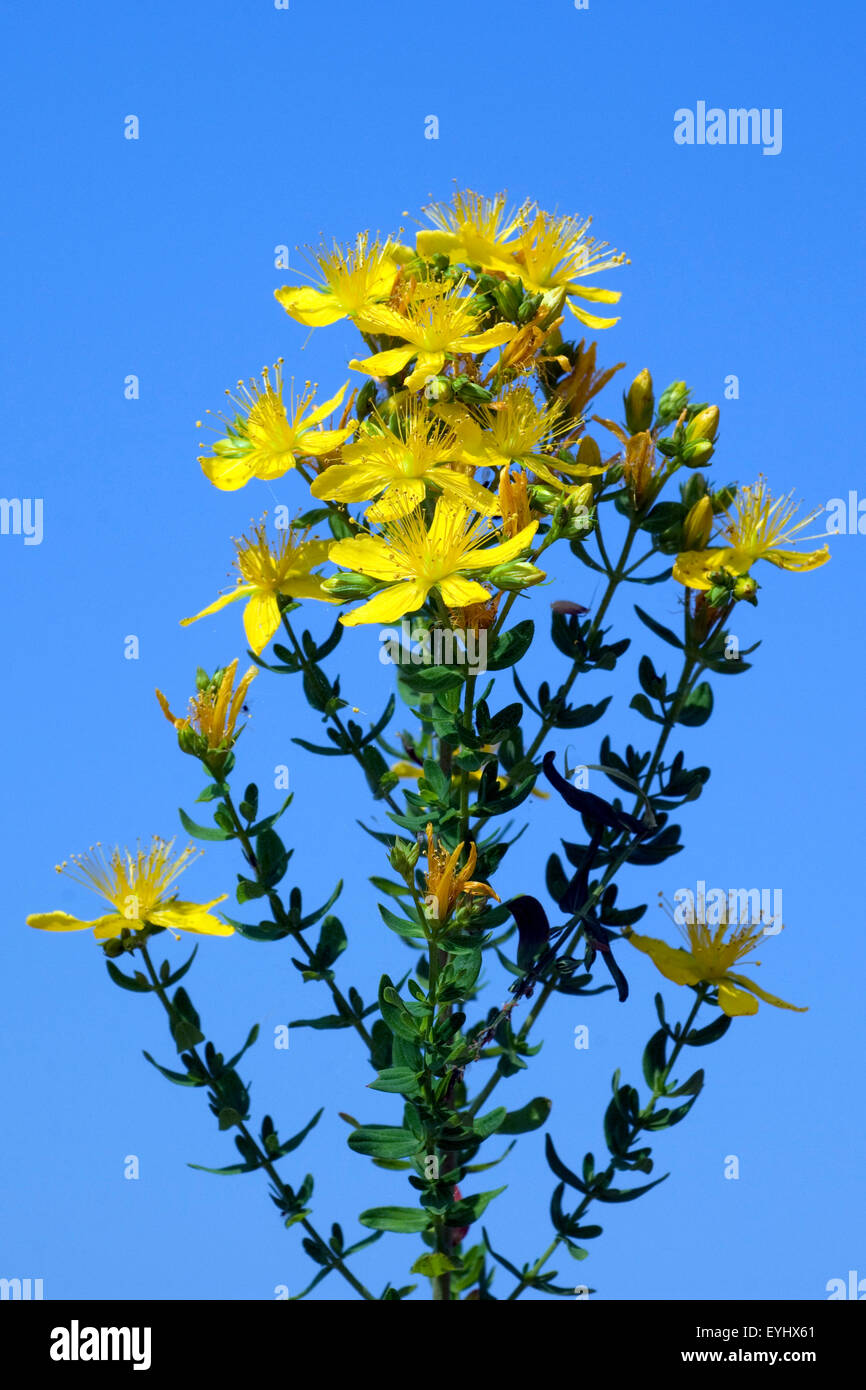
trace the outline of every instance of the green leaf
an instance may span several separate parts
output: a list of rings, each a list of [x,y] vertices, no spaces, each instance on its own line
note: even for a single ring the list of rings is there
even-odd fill
[[[370,1229],[400,1233],[417,1233],[427,1230],[432,1224],[432,1218],[424,1209],[396,1206],[384,1206],[369,1209],[361,1213],[359,1217],[360,1224]]]
[[[340,920],[334,916],[328,915],[323,922],[318,943],[315,952],[316,964],[319,969],[327,969],[339,956],[346,948],[348,943],[346,933]]]
[[[190,1073],[181,1073],[173,1071],[159,1064],[147,1051],[142,1051],[145,1058],[164,1076],[174,1084],[190,1087],[200,1087],[206,1084],[204,1080],[195,1077]]]
[[[710,717],[713,709],[713,696],[712,689],[708,682],[704,681],[697,685],[687,698],[682,707],[676,721],[689,727],[695,727],[705,724]]]
[[[182,808],[178,808],[179,817],[186,832],[196,838],[207,841],[223,841],[233,838],[233,833],[216,826],[212,827],[203,827],[195,822],[186,814]]]
[[[419,1257],[411,1267],[410,1272],[433,1278],[440,1276],[446,1273],[458,1271],[462,1268],[461,1264],[444,1253],[438,1252],[430,1252]]]
[[[134,977],[130,977],[116,967],[112,960],[106,958],[106,964],[110,977],[117,985],[131,992],[152,992],[153,987],[140,971],[136,971]]]
[[[630,1190],[610,1189],[596,1189],[594,1193],[595,1199],[603,1202],[620,1203],[631,1201],[643,1195],[665,1180],[668,1175],[666,1174],[661,1177],[647,1184]]]
[[[684,1044],[692,1046],[703,1046],[713,1043],[719,1039],[726,1033],[732,1022],[732,1018],[720,1012],[717,1019],[706,1027],[699,1029],[692,1029],[683,1039]]]
[[[281,1157],[286,1155],[299,1147],[307,1135],[318,1122],[322,1114],[324,1108],[320,1108],[313,1117],[303,1129],[291,1138],[281,1144],[277,1152],[276,1156]]]
[[[544,1097],[536,1097],[521,1108],[513,1112],[508,1112],[504,1121],[498,1128],[498,1134],[522,1134],[539,1128],[545,1123],[552,1109],[552,1101]]]
[[[660,716],[654,712],[649,699],[646,694],[639,692],[632,697],[629,707],[638,711],[642,716],[651,721],[660,724],[667,722]]]
[[[419,1085],[415,1072],[411,1067],[403,1066],[393,1066],[380,1071],[375,1081],[369,1084],[369,1088],[381,1091],[413,1096],[419,1093]]]
[[[278,834],[269,827],[256,836],[255,850],[257,866],[257,874],[259,882],[269,889],[275,887],[284,876],[291,854],[285,847]]]
[[[489,670],[495,671],[502,670],[514,665],[522,659],[532,642],[534,633],[534,622],[530,619],[524,619],[506,632],[500,633],[494,644],[492,653],[488,657],[487,666]]]
[[[635,605],[635,610],[641,620],[648,628],[665,641],[678,649],[683,650],[683,643],[671,630],[658,622],[637,605]]]
[[[505,1106],[495,1108],[484,1115],[475,1117],[473,1124],[474,1133],[483,1139],[500,1130],[507,1114]]]
[[[413,1156],[419,1149],[419,1140],[412,1133],[402,1127],[388,1126],[359,1126],[351,1132],[348,1139],[349,1147],[357,1153],[376,1158],[398,1159]]]
[[[676,1089],[667,1093],[671,1097],[677,1097],[685,1095],[697,1096],[703,1087],[704,1081],[704,1069],[699,1069],[684,1083]]]

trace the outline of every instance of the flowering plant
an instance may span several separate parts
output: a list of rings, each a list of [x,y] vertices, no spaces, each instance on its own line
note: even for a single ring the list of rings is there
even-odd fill
[[[186,716],[156,694],[183,751],[203,764],[211,825],[180,815],[187,834],[240,852],[233,913],[257,903],[266,915],[255,923],[227,914],[225,891],[203,905],[178,899],[175,884],[192,853],[156,838],[150,848],[76,856],[72,875],[103,897],[109,913],[88,921],[57,910],[28,917],[31,926],[58,931],[92,927],[117,986],[157,997],[167,1015],[180,1071],[148,1058],[171,1083],[205,1090],[220,1129],[233,1132],[239,1158],[220,1173],[265,1173],[284,1224],[303,1228],[303,1248],[317,1269],[300,1298],[335,1273],[363,1300],[403,1300],[425,1279],[436,1301],[574,1295],[549,1265],[555,1254],[582,1260],[602,1230],[587,1213],[646,1194],[661,1178],[632,1182],[655,1171],[649,1138],[685,1119],[705,1085],[703,1068],[679,1079],[686,1050],[714,1043],[761,1002],[793,1010],[735,968],[779,924],[704,902],[672,910],[686,947],[634,931],[647,907],[618,903],[617,875],[625,865],[659,867],[682,847],[673,815],[702,794],[710,772],[668,749],[673,734],[705,725],[713,710],[711,677],[750,669],[728,624],[738,604],[758,604],[757,562],[796,572],[824,564],[828,551],[791,548],[803,527],[789,496],[773,499],[763,478],[745,485],[710,480],[721,415],[677,380],[658,396],[646,369],[626,389],[618,420],[594,413],[597,398],[623,366],[596,367],[597,343],[568,337],[570,329],[604,331],[617,322],[586,307],[615,305],[619,292],[586,282],[625,260],[589,235],[589,222],[466,192],[431,208],[413,246],[363,233],[352,246],[319,250],[315,285],[278,288],[276,298],[289,317],[316,330],[349,319],[363,339],[345,384],[319,404],[313,386],[287,398],[282,361],[235,394],[200,465],[209,484],[228,492],[297,474],[299,515],[273,530],[264,518],[236,547],[237,582],[185,625],[240,601],[250,669],[238,680],[238,658],[211,674],[200,669]],[[330,1011],[292,1026],[353,1031],[375,1074],[370,1086],[393,1097],[393,1124],[350,1122],[349,1149],[393,1173],[401,1201],[360,1212],[361,1233],[349,1244],[336,1223],[327,1238],[313,1221],[313,1177],[291,1186],[281,1165],[319,1118],[282,1140],[268,1114],[254,1130],[249,1089],[236,1068],[258,1031],[229,1059],[206,1036],[179,969],[151,957],[163,931],[292,943],[298,975],[330,995]],[[298,887],[284,892],[290,854],[276,828],[292,799],[264,809],[253,780],[238,798],[233,783],[247,692],[260,673],[286,679],[327,727],[327,743],[294,739],[309,756],[354,760],[394,829],[374,832],[371,863],[384,929],[412,951],[412,969],[383,974],[375,1001],[337,980],[348,934],[333,909],[340,885],[321,908],[305,913]],[[554,1101],[542,1096],[509,1111],[500,1086],[531,1063],[541,1014],[551,996],[599,996],[600,1010],[626,1004],[635,949],[691,996],[684,1022],[671,1023],[657,994],[658,1025],[643,1053],[644,1094],[616,1074],[603,1124],[608,1160],[568,1166],[548,1131],[545,1158],[555,1180],[543,1253],[515,1264],[480,1220],[503,1188],[475,1191],[474,1175],[506,1160],[516,1137],[547,1125]],[[675,651],[681,668],[671,677],[644,653],[631,706],[654,729],[654,747],[615,749],[609,698],[573,704],[575,685],[616,667],[631,644],[603,625],[622,586],[664,584],[681,599],[679,633],[636,605],[647,632]],[[384,637],[396,684],[381,716],[364,730],[326,666],[347,627],[399,624]],[[542,885],[533,863],[521,864],[522,893],[501,901],[499,868],[518,838],[503,821],[533,796],[546,798],[550,826],[562,830],[565,861],[551,852]],[[594,612],[570,599],[541,600],[553,546],[605,586]],[[360,1276],[362,1249],[388,1232],[414,1236],[409,1262],[396,1246],[397,1279],[377,1295]],[[604,723],[598,762],[569,769],[547,740]],[[536,624],[547,605],[553,644],[568,664],[555,683],[532,681]],[[306,604],[335,614],[333,630],[321,643],[297,624]],[[410,728],[395,732],[399,700]]]

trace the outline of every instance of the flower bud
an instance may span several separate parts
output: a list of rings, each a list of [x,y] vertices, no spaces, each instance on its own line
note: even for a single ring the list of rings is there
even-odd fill
[[[652,379],[649,370],[645,368],[636,376],[624,398],[626,423],[631,434],[639,433],[648,429],[652,422],[654,406],[654,397]]]
[[[323,590],[337,598],[346,600],[367,597],[381,586],[381,581],[349,571],[345,571],[323,581],[321,586]]]
[[[549,486],[539,485],[533,485],[529,490],[529,502],[532,509],[550,513],[554,512],[560,504],[561,494]]]
[[[683,461],[690,467],[697,467],[708,462],[714,451],[714,445],[708,440],[701,439],[691,442],[686,442],[682,450]]]
[[[715,441],[719,423],[719,408],[715,406],[709,406],[699,412],[689,423],[686,430],[686,439],[688,443],[705,440],[711,443]]]
[[[420,845],[417,841],[409,844],[397,838],[389,855],[389,862],[392,868],[407,882],[411,882],[414,869],[420,855]]]
[[[581,439],[576,456],[576,464],[581,467],[600,469],[602,465],[602,459],[600,447],[593,437],[586,435]]]
[[[200,758],[208,749],[208,739],[191,727],[189,722],[184,721],[179,727],[177,737],[179,746],[182,752]]]
[[[546,574],[531,563],[524,561],[515,561],[497,566],[489,571],[485,577],[499,589],[515,592],[524,589],[540,582],[546,578]]]
[[[737,493],[737,486],[733,484],[724,487],[712,494],[712,502],[714,513],[718,514],[727,511],[731,506]]]
[[[431,376],[424,385],[424,395],[427,401],[435,403],[449,401],[451,397],[451,385],[447,378],[440,376]]]
[[[658,402],[658,417],[660,422],[666,423],[677,418],[688,402],[689,389],[686,383],[682,381],[672,383],[663,393]]]
[[[746,601],[757,607],[757,591],[759,586],[755,580],[749,575],[743,575],[737,579],[733,589],[734,599]]]
[[[689,551],[705,549],[709,540],[713,523],[713,508],[709,496],[704,496],[691,507],[684,520],[682,531],[682,540],[683,548]]]

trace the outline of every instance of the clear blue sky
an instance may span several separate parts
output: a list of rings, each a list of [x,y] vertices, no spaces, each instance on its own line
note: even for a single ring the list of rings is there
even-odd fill
[[[275,304],[274,247],[397,227],[458,184],[594,216],[596,233],[627,252],[633,264],[605,280],[623,291],[621,324],[601,339],[600,358],[651,368],[659,387],[679,376],[724,407],[715,476],[796,488],[814,506],[866,486],[862,465],[862,10],[850,2],[823,10],[801,0],[733,0],[723,8],[670,0],[459,4],[244,3],[10,4],[4,17],[4,496],[44,498],[43,544],[0,536],[4,597],[4,1015],[3,1276],[43,1277],[47,1297],[271,1298],[278,1283],[297,1291],[312,1268],[274,1214],[262,1180],[207,1177],[184,1164],[232,1161],[201,1097],[169,1086],[140,1057],[143,1046],[170,1065],[172,1050],[159,1006],[113,988],[92,937],[31,932],[24,915],[57,906],[89,916],[96,902],[53,873],[54,863],[88,844],[174,834],[202,785],[195,762],[181,756],[152,696],[157,684],[182,706],[196,667],[244,656],[238,609],[184,630],[176,621],[217,596],[233,556],[229,538],[275,500],[299,505],[298,481],[221,495],[199,473],[195,421],[233,383],[283,354],[287,372],[337,389],[353,339],[339,327],[307,337]],[[761,982],[811,1012],[762,1010],[694,1061],[708,1065],[708,1086],[687,1122],[653,1146],[666,1183],[636,1204],[606,1211],[588,1263],[558,1262],[563,1281],[592,1283],[601,1298],[824,1298],[827,1280],[866,1268],[862,1197],[863,917],[863,536],[837,537],[830,566],[802,577],[762,567],[761,607],[741,613],[742,642],[764,641],[748,676],[716,683],[717,712],[706,730],[681,735],[689,759],[713,767],[705,796],[685,813],[686,852],[660,869],[634,871],[624,891],[631,902],[696,883],[782,887],[786,931],[766,948]],[[257,1019],[266,1038],[244,1059],[257,1115],[269,1110],[288,1135],[325,1100],[329,1110],[304,1147],[284,1163],[289,1180],[317,1173],[316,1222],[352,1221],[362,1206],[408,1199],[402,1181],[349,1152],[339,1108],[384,1123],[396,1116],[390,1098],[362,1090],[370,1075],[349,1034],[294,1032],[288,1054],[269,1045],[275,1024],[327,1008],[319,986],[302,986],[284,947],[235,939],[204,942],[188,984],[210,1037],[231,1050]],[[297,850],[289,875],[312,905],[346,877],[341,909],[352,943],[341,970],[370,997],[380,972],[408,966],[402,946],[380,924],[361,867],[381,870],[353,816],[370,816],[364,787],[354,767],[303,755],[288,738],[320,734],[294,683],[260,676],[240,752],[239,779],[288,762],[297,801],[280,828]],[[556,1098],[549,1128],[567,1161],[602,1148],[600,1121],[614,1067],[637,1082],[659,977],[635,954],[632,1000],[560,1001],[546,1013],[537,1065],[507,1084],[510,1107],[540,1093]],[[494,1175],[509,1188],[489,1215],[494,1244],[518,1264],[547,1246],[550,1176],[537,1132]],[[783,109],[783,151],[674,144],[674,110],[707,106]],[[509,860],[503,890],[542,893],[544,848],[574,825],[554,801],[530,806],[531,830]],[[634,637],[607,723],[615,745],[649,736],[628,705],[641,650],[661,663],[668,651],[635,624],[629,591],[612,617]],[[349,633],[332,665],[356,704],[373,714],[388,693],[374,633]],[[386,1236],[359,1265],[378,1288],[412,1263],[413,1237]],[[238,859],[217,845],[186,878],[202,897],[231,889]],[[632,592],[670,622],[679,597],[673,586]],[[588,602],[591,576],[561,568],[562,593]],[[590,1025],[590,1051],[574,1051],[574,1024]],[[126,115],[140,117],[140,140],[122,138]],[[127,1154],[139,1155],[141,1179],[123,1179]],[[139,636],[140,660],[124,660],[124,637]],[[127,374],[140,377],[140,400],[123,398]],[[739,377],[739,400],[721,399],[727,375]],[[672,1017],[689,999],[664,985]],[[740,1157],[740,1180],[722,1177],[729,1154]],[[423,138],[428,114],[440,118],[439,141]],[[335,1275],[316,1295],[344,1297]],[[582,756],[597,759],[597,725]]]

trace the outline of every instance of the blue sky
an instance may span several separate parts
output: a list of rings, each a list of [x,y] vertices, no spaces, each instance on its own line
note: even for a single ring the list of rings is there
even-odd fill
[[[2,977],[7,1135],[2,1161],[2,1276],[43,1277],[46,1297],[270,1299],[279,1284],[298,1291],[311,1268],[270,1207],[262,1180],[211,1178],[184,1165],[232,1161],[201,1098],[167,1085],[141,1058],[142,1047],[170,1065],[172,1048],[157,1004],[114,989],[90,936],[46,936],[24,927],[26,913],[56,906],[88,916],[94,903],[51,866],[90,843],[180,833],[176,807],[190,808],[202,782],[157,710],[154,685],[182,707],[194,672],[245,654],[237,608],[185,630],[177,625],[224,587],[236,536],[268,505],[302,503],[300,480],[221,495],[200,475],[195,421],[239,378],[284,355],[287,373],[337,389],[356,341],[340,327],[308,336],[275,305],[274,248],[404,226],[457,184],[594,216],[596,234],[628,253],[632,264],[604,280],[622,290],[621,323],[600,340],[599,360],[650,368],[659,387],[680,376],[723,409],[714,478],[767,481],[818,506],[866,487],[860,457],[863,318],[860,66],[863,14],[850,3],[825,17],[802,0],[704,7],[672,0],[457,4],[245,3],[6,5],[4,288],[4,496],[44,499],[43,543],[2,535],[6,901]],[[858,1080],[864,1046],[862,893],[863,627],[859,597],[866,538],[840,535],[830,565],[803,577],[763,567],[760,608],[738,614],[743,645],[763,641],[748,676],[716,683],[717,710],[708,728],[680,736],[687,758],[713,768],[704,797],[684,814],[686,851],[660,869],[632,871],[621,891],[633,902],[696,883],[782,887],[786,931],[765,950],[761,982],[810,1013],[762,1010],[702,1056],[708,1085],[685,1125],[656,1137],[656,1170],[672,1176],[644,1200],[602,1214],[605,1231],[585,1265],[558,1264],[563,1282],[589,1282],[601,1298],[824,1298],[827,1280],[866,1270]],[[265,1039],[244,1059],[256,1109],[291,1134],[326,1100],[327,1113],[304,1147],[284,1163],[289,1181],[316,1173],[315,1220],[352,1230],[362,1206],[409,1199],[402,1182],[349,1152],[339,1109],[384,1122],[397,1118],[389,1097],[362,1091],[370,1075],[350,1035],[297,1030],[287,1054],[270,1045],[275,1025],[327,1008],[317,986],[302,986],[283,948],[236,939],[204,942],[188,983],[210,1037],[231,1050],[258,1019]],[[269,768],[287,762],[296,800],[280,828],[296,852],[288,877],[315,904],[346,878],[340,911],[351,938],[340,976],[371,998],[380,972],[408,967],[403,947],[380,926],[365,872],[382,871],[354,818],[371,816],[360,773],[336,760],[316,761],[288,741],[321,732],[291,681],[260,676],[236,774],[267,787]],[[537,1093],[555,1097],[549,1129],[567,1161],[602,1148],[600,1124],[614,1067],[636,1082],[659,981],[648,960],[631,959],[632,1000],[560,1000],[545,1013],[540,1058],[499,1092],[512,1109]],[[553,1186],[537,1132],[495,1174],[509,1188],[489,1214],[493,1243],[514,1262],[535,1258],[551,1239],[546,1209]],[[582,759],[594,762],[603,730],[620,746],[652,735],[628,704],[641,651],[661,664],[667,651],[633,619],[634,598],[670,623],[680,596],[673,585],[621,594],[610,618],[632,638],[606,724],[592,729]],[[782,109],[783,150],[674,143],[674,112],[698,105]],[[573,825],[554,801],[529,808],[530,831],[508,861],[500,891],[542,893],[544,852]],[[353,631],[331,663],[355,703],[372,714],[388,696],[373,633]],[[358,1263],[372,1286],[400,1279],[415,1255],[412,1237],[389,1236]],[[231,889],[238,859],[218,845],[186,877],[202,898]],[[562,594],[591,603],[590,576],[560,563]],[[686,992],[664,985],[670,1016],[682,1016]],[[590,1025],[590,1050],[574,1050],[575,1024]],[[559,658],[544,644],[545,677],[556,679]],[[128,1154],[140,1157],[140,1179],[123,1179]],[[140,118],[140,139],[123,139],[128,114]],[[139,660],[123,659],[127,635],[139,636]],[[140,399],[124,399],[127,375],[139,376]],[[741,1160],[737,1182],[722,1176],[730,1154]],[[728,375],[739,378],[739,399],[722,399]],[[439,117],[439,140],[423,138],[428,115]],[[335,1276],[316,1295],[344,1297]]]

